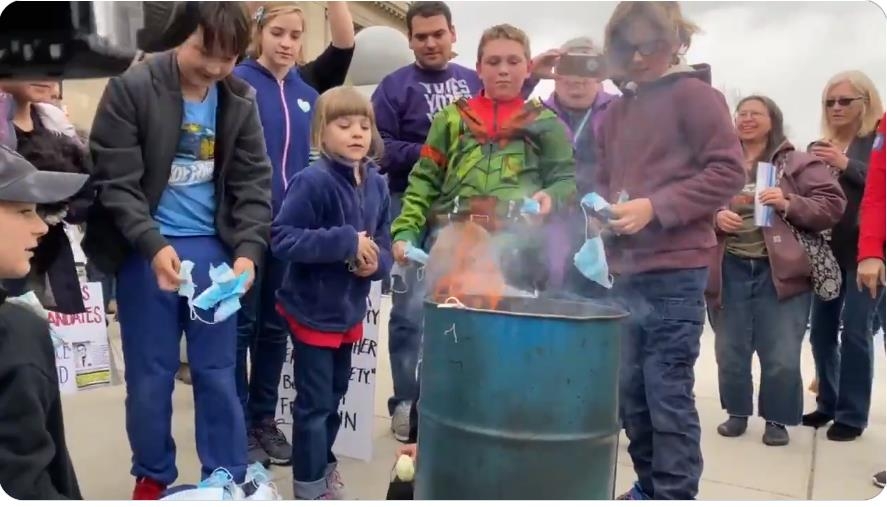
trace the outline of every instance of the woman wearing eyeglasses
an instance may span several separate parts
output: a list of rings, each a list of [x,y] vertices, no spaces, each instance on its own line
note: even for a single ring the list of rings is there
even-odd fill
[[[803,416],[803,425],[818,428],[835,421],[826,434],[829,439],[835,441],[851,441],[859,437],[867,426],[870,404],[873,373],[873,354],[872,323],[878,299],[859,289],[855,281],[856,277],[859,229],[859,211],[877,124],[884,113],[881,99],[871,80],[860,71],[847,71],[830,78],[823,92],[822,103],[822,128],[823,138],[811,144],[809,151],[831,167],[847,198],[847,204],[843,217],[831,231],[830,245],[841,269],[842,289],[839,297],[829,302],[814,298],[811,322],[811,341],[819,386],[816,410]]]
[[[729,418],[716,429],[723,437],[737,437],[745,433],[749,419],[754,413],[752,355],[757,354],[761,368],[757,412],[766,423],[762,440],[765,445],[780,446],[789,444],[788,427],[801,423],[803,395],[800,363],[802,346],[811,305],[810,263],[803,247],[791,231],[789,224],[799,229],[817,232],[832,228],[842,216],[846,200],[825,163],[806,153],[796,151],[785,137],[782,112],[772,100],[763,96],[750,96],[740,100],[735,113],[735,125],[745,154],[747,185],[715,218],[719,241],[718,254],[712,259],[707,297],[710,320],[714,329],[720,400]],[[773,164],[777,168],[778,184],[756,195],[756,169],[761,162]],[[776,213],[770,227],[756,227],[755,206],[757,202],[771,206]]]

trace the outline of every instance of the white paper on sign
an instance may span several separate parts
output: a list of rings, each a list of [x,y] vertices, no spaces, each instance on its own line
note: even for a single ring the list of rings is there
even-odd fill
[[[339,406],[339,410],[341,418],[340,429],[333,448],[335,454],[365,461],[371,461],[373,452],[373,436],[376,370],[379,329],[379,318],[381,303],[381,282],[374,282],[371,287],[368,307],[363,329],[363,338],[353,346],[351,376],[347,393]],[[276,422],[290,442],[292,437],[292,407],[297,395],[294,384],[293,369],[293,350],[291,341],[288,341],[287,356],[288,360],[284,365],[278,390],[279,397],[275,416]]]
[[[760,204],[760,194],[765,190],[776,186],[776,173],[775,166],[769,163],[759,162],[757,166],[755,196],[755,206],[754,213],[755,225],[758,227],[769,227],[772,225],[773,213],[773,206]]]
[[[102,289],[101,283],[92,282],[81,285],[81,293],[86,311],[80,314],[70,315],[50,311],[48,317],[51,329],[64,341],[64,345],[55,349],[60,392],[67,394],[111,384],[110,351],[109,347]]]

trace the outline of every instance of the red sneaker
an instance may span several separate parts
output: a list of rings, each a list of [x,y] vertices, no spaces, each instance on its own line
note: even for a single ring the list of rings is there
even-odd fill
[[[166,490],[166,486],[152,479],[145,477],[141,477],[136,480],[136,484],[133,492],[132,499],[135,500],[158,500],[165,491]]]

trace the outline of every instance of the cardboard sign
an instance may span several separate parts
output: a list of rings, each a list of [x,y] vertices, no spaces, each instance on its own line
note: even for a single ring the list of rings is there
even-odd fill
[[[332,451],[336,454],[370,462],[373,452],[374,399],[379,330],[378,326],[381,301],[381,282],[374,282],[371,288],[366,317],[364,323],[364,337],[352,346],[352,360],[351,375],[348,391],[339,406],[339,413],[341,417],[340,429]],[[278,425],[290,441],[292,437],[292,409],[296,396],[293,373],[293,345],[289,340],[287,351],[288,360],[284,365],[278,392],[279,398],[275,417]]]
[[[85,283],[80,286],[86,312],[79,314],[70,315],[49,311],[49,320],[51,328],[64,341],[64,345],[56,348],[56,363],[58,374],[60,391],[64,394],[72,393],[87,389],[111,384],[110,357],[102,288],[101,283]]]

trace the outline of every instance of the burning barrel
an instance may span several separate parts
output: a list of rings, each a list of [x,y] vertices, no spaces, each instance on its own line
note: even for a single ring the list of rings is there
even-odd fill
[[[600,302],[504,297],[493,311],[426,301],[419,421],[420,447],[415,484],[415,498],[425,500],[452,499],[600,499],[613,499],[619,425],[617,410],[618,370],[620,350],[620,327],[626,312]]]

